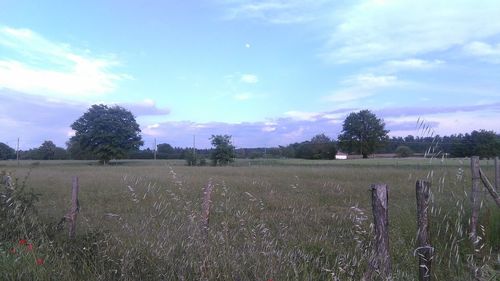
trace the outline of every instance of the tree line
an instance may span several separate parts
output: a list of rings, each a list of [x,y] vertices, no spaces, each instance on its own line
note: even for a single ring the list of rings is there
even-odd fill
[[[139,149],[143,144],[139,126],[131,112],[119,106],[94,105],[70,126],[77,133],[66,143],[67,149],[58,147],[50,140],[44,141],[39,147],[19,152],[19,159],[46,160],[64,159],[87,160],[98,160],[105,164],[112,159],[181,159],[185,159],[188,165],[205,165],[209,159],[213,165],[225,165],[237,158],[291,158],[314,159],[335,159],[336,154],[340,151],[351,154],[358,154],[365,158],[373,154],[394,153],[400,157],[429,154],[453,157],[469,157],[475,155],[485,159],[500,155],[500,135],[492,131],[481,130],[463,134],[456,134],[449,136],[432,136],[422,137],[409,135],[405,137],[395,137],[389,138],[384,121],[368,110],[363,110],[349,114],[343,124],[342,131],[336,140],[322,133],[315,136],[309,140],[271,148],[235,148],[229,135],[213,135],[210,139],[213,148],[201,149],[174,147],[167,143],[158,143],[156,151],[149,148]],[[16,151],[4,143],[0,143],[0,160],[17,159]]]

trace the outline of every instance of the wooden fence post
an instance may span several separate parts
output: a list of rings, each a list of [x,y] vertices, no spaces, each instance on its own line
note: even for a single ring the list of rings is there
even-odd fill
[[[497,156],[494,161],[495,171],[495,182],[496,192],[499,193],[500,193],[500,164],[499,157]]]
[[[69,212],[66,216],[69,222],[69,238],[73,240],[76,236],[76,224],[77,214],[79,211],[79,202],[78,198],[79,188],[79,184],[78,177],[74,176],[72,179],[72,200],[71,198],[72,203],[71,208]]]
[[[430,190],[431,185],[429,181],[419,180],[416,183],[417,218],[417,223],[418,227],[417,234],[417,249],[414,251],[418,254],[419,260],[419,281],[427,281],[431,280],[431,270],[433,251],[430,241],[428,212],[429,208]]]
[[[475,246],[479,242],[477,238],[477,226],[479,214],[480,204],[479,196],[480,196],[479,190],[480,182],[480,175],[479,168],[480,170],[479,156],[472,156],[471,159],[472,189],[471,194],[472,212],[471,216],[470,235],[471,240]]]
[[[500,207],[500,197],[493,186],[488,179],[484,173],[480,168],[479,171],[481,180],[488,191],[493,198],[498,207]]]
[[[372,207],[374,219],[375,235],[375,252],[371,258],[370,267],[364,278],[366,280],[373,280],[373,274],[376,270],[385,279],[391,279],[391,262],[389,250],[388,221],[388,186],[385,184],[371,184],[372,203]]]

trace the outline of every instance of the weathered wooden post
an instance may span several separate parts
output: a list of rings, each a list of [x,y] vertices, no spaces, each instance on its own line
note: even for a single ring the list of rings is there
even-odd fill
[[[417,234],[417,248],[415,252],[418,254],[419,260],[419,281],[427,281],[431,280],[431,270],[433,251],[430,241],[428,212],[429,208],[430,194],[430,189],[431,185],[429,181],[419,180],[416,183],[417,218],[417,223],[418,227]]]
[[[471,163],[472,185],[471,197],[472,211],[471,217],[470,234],[470,238],[474,246],[479,242],[477,238],[477,227],[479,214],[480,204],[480,199],[479,201],[480,193],[479,189],[480,183],[480,173],[479,171],[480,167],[479,156],[471,156]]]
[[[377,270],[383,279],[391,279],[391,262],[389,250],[388,219],[388,186],[385,184],[371,184],[372,204],[372,209],[374,218],[375,236],[375,252],[371,258],[369,271],[364,275],[364,280],[373,280],[373,273]]]
[[[74,176],[72,179],[72,200],[71,198],[72,203],[71,208],[69,212],[66,216],[69,222],[69,238],[73,240],[76,236],[76,224],[77,214],[79,211],[79,203],[78,198],[79,188],[79,184],[78,177]]]
[[[495,182],[496,192],[499,193],[500,193],[500,164],[499,157],[495,157],[494,163],[495,169]]]
[[[500,207],[500,197],[493,186],[488,179],[484,173],[480,168],[479,171],[481,180],[488,191],[493,198],[498,207]]]

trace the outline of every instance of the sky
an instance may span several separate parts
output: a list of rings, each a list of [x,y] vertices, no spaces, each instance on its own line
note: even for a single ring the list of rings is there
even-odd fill
[[[447,135],[482,129],[500,131],[500,2],[496,0],[441,1],[437,0],[331,0],[286,0],[82,1],[44,1],[0,0],[0,141],[15,148],[19,137],[21,150],[37,147],[47,139],[62,147],[74,133],[69,126],[93,104],[119,105],[131,111],[140,125],[146,148],[153,148],[154,141],[183,147],[192,146],[194,135],[197,147],[210,147],[209,137],[213,134],[230,134],[236,147],[268,147],[304,141],[321,132],[336,139],[342,129],[342,123],[349,113],[367,108],[384,120],[390,136],[424,136],[419,123],[423,120],[432,134]]]

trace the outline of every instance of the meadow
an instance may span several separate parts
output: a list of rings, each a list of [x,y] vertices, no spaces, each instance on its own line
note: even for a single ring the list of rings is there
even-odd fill
[[[363,159],[341,161],[280,159],[239,160],[228,167],[187,167],[183,161],[117,161],[104,167],[92,161],[22,161],[19,166],[13,161],[0,162],[0,171],[9,172],[18,179],[17,184],[40,195],[34,212],[19,222],[28,226],[4,235],[0,245],[0,279],[7,280],[183,280],[360,280],[367,268],[368,261],[373,249],[373,235],[370,184],[385,183],[389,185],[389,210],[390,250],[394,280],[418,280],[418,258],[414,256],[416,233],[416,212],[415,183],[418,178],[432,181],[431,218],[431,238],[435,251],[432,272],[434,280],[471,280],[471,272],[475,270],[482,280],[498,280],[500,268],[500,212],[487,193],[483,191],[480,218],[480,245],[474,250],[468,237],[471,179],[468,159]],[[70,206],[72,176],[78,176],[80,184],[80,210],[75,241],[67,239],[67,229],[56,226]],[[200,227],[203,190],[210,180],[214,185],[208,231]],[[19,239],[26,239],[34,245],[34,250],[23,256],[9,251],[19,246]],[[493,162],[484,160],[481,164],[489,179],[493,178]],[[42,265],[33,262],[32,256],[45,259]]]

